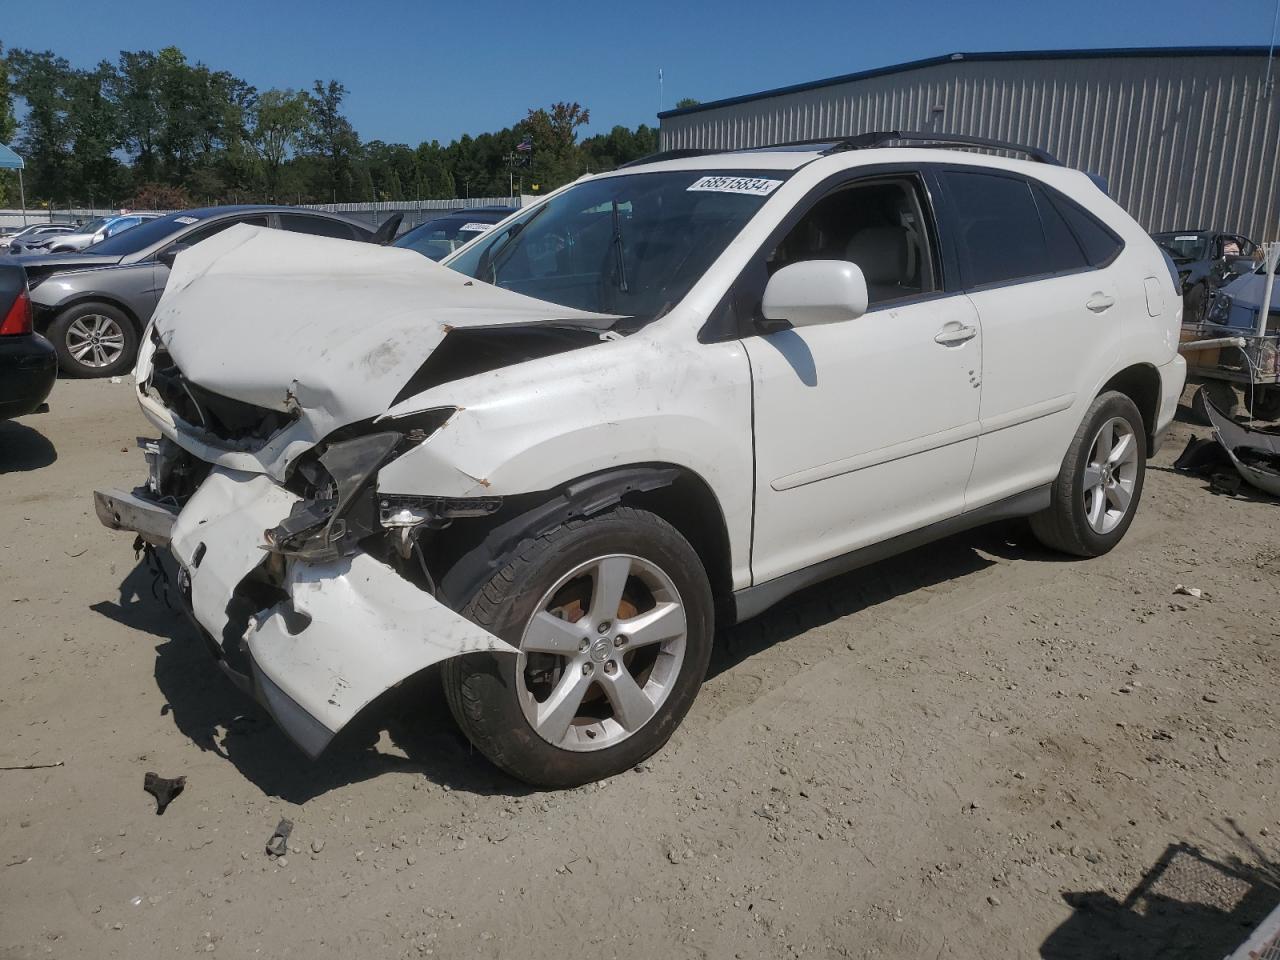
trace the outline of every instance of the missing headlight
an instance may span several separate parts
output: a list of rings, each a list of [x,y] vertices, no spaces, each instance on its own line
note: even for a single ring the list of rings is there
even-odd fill
[[[441,408],[394,423],[408,429],[361,432],[362,424],[344,428],[327,438],[294,467],[288,485],[304,499],[295,503],[288,517],[275,527],[263,532],[267,550],[316,562],[327,562],[352,553],[362,539],[379,531],[379,507],[373,479],[382,466],[421,443],[448,420],[455,408]]]

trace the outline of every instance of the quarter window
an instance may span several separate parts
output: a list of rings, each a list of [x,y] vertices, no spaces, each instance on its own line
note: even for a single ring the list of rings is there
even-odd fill
[[[1123,248],[1123,241],[1108,228],[1078,205],[1060,194],[1055,194],[1052,199],[1055,206],[1060,212],[1079,241],[1089,265],[1096,268],[1104,267],[1114,260]]]
[[[1086,269],[1088,265],[1082,248],[1062,215],[1054,205],[1044,190],[1037,185],[1034,189],[1036,204],[1044,231],[1051,272],[1062,273]]]

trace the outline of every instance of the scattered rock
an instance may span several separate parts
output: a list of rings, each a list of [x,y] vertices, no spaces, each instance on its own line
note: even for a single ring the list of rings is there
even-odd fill
[[[320,838],[316,838],[311,841],[310,847],[313,853],[319,853],[323,850],[325,843],[324,839]]]
[[[987,902],[992,906],[997,907],[1001,905],[1001,900],[997,896],[993,895],[989,895],[987,898]]]
[[[1187,587],[1178,583],[1173,591],[1175,595],[1185,595],[1197,599],[1201,599],[1203,595],[1203,591],[1199,588],[1195,587]]]

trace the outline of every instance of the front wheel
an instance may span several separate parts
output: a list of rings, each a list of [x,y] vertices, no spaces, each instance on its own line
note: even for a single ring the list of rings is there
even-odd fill
[[[445,661],[442,678],[450,708],[464,733],[482,753],[505,772],[536,786],[562,788],[576,786],[624,772],[664,746],[691,705],[704,678],[711,653],[714,624],[711,590],[699,557],[684,537],[661,518],[644,511],[623,507],[594,518],[569,521],[543,537],[523,542],[504,567],[476,592],[462,613],[517,648],[520,654],[475,653]]]
[[[1145,474],[1147,448],[1145,428],[1140,412],[1129,396],[1116,392],[1106,392],[1093,401],[1074,437],[1054,483],[1049,507],[1030,518],[1033,534],[1047,547],[1080,557],[1096,557],[1109,551],[1125,536],[1140,500]]]

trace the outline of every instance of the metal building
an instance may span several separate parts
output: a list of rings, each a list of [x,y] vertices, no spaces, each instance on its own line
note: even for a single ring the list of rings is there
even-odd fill
[[[952,54],[659,113],[662,149],[731,149],[884,130],[918,130],[982,136],[1044,147],[1068,165],[1104,176],[1114,197],[1149,231],[1196,228],[1232,230],[1260,240],[1280,240],[1280,106],[1268,47],[1193,47]]]

